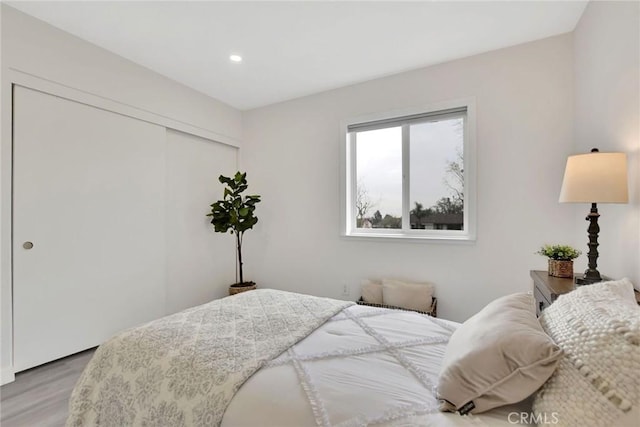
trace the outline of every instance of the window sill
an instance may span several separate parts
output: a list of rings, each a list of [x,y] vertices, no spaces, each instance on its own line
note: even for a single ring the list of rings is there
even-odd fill
[[[476,240],[474,236],[464,235],[436,235],[414,234],[397,234],[391,233],[387,234],[383,233],[363,233],[353,232],[347,234],[343,233],[341,237],[347,240],[376,241],[385,242],[395,241],[400,242],[444,243],[465,244],[475,244]]]

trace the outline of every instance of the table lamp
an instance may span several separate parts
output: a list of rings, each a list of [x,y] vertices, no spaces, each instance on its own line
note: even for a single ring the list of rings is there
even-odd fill
[[[586,219],[589,223],[588,230],[589,241],[588,246],[588,266],[583,278],[576,279],[577,284],[589,284],[603,281],[597,269],[598,249],[598,234],[600,230],[598,223],[599,214],[596,203],[628,203],[627,170],[627,161],[625,153],[602,153],[595,147],[591,153],[571,156],[567,160],[559,201],[563,203],[591,203],[591,209]]]

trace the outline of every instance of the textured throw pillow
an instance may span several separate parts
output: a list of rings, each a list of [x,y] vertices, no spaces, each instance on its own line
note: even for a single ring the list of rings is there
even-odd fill
[[[368,303],[379,304],[383,304],[383,288],[381,282],[376,282],[368,280],[364,280],[361,286],[361,295],[363,300]]]
[[[542,329],[535,315],[533,295],[521,293],[500,298],[492,302],[460,326],[451,337],[445,352],[437,387],[437,397],[444,401],[440,409],[458,411],[462,414],[471,413],[480,413],[496,407],[518,402],[533,394],[553,373],[563,352]]]
[[[562,295],[541,314],[540,321],[546,331],[564,351],[566,356],[560,363],[557,370],[536,396],[533,405],[534,415],[551,418],[554,414],[558,421],[557,426],[640,426],[640,307],[636,304],[632,284],[626,279],[582,286],[567,294]]]
[[[426,312],[430,310],[434,289],[434,285],[429,283],[406,283],[398,280],[388,279],[383,279],[382,284],[382,294],[383,303],[387,305]]]

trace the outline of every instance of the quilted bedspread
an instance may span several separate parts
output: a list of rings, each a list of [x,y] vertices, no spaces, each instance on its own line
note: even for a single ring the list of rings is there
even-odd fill
[[[263,365],[278,356],[343,309],[354,303],[273,290],[256,290],[217,300],[149,323],[126,331],[114,337],[99,347],[77,384],[70,399],[70,413],[66,426],[127,426],[131,425],[200,426],[218,426],[229,403],[240,386]]]
[[[299,427],[310,426],[333,427],[482,427],[504,427],[529,425],[520,419],[520,414],[529,414],[531,409],[530,401],[494,409],[478,415],[440,412],[434,386],[437,382],[448,340],[459,324],[417,313],[356,305],[346,308],[275,359],[267,363],[242,385],[227,408],[221,426],[226,427]]]

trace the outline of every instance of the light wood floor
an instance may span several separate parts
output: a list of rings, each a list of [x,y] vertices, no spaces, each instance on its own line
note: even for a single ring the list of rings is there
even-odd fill
[[[15,382],[0,387],[0,426],[5,427],[55,427],[64,426],[68,411],[68,401],[73,388],[85,366],[89,361],[95,349],[91,349],[29,370],[17,374]]]

